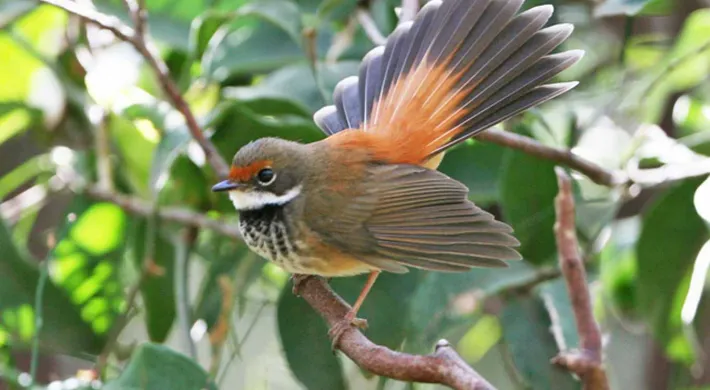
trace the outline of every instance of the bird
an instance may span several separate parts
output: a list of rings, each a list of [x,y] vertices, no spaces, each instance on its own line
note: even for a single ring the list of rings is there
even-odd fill
[[[356,315],[380,272],[405,273],[411,268],[445,272],[463,272],[475,267],[507,267],[507,262],[522,259],[511,227],[468,200],[468,187],[437,170],[446,151],[483,131],[573,89],[578,82],[551,82],[554,77],[580,60],[583,50],[554,51],[573,33],[572,24],[547,25],[554,11],[551,5],[540,5],[521,12],[523,0],[433,0],[425,4],[412,21],[400,23],[382,45],[375,47],[364,56],[356,75],[342,79],[333,90],[333,103],[313,113],[314,122],[326,137],[308,144],[271,137],[260,138],[241,147],[233,157],[228,177],[211,188],[216,192],[226,192],[239,214],[239,229],[248,248],[293,275],[295,289],[299,277],[321,276],[328,278],[369,274],[361,293],[341,322],[330,329],[334,349],[342,332],[353,326],[365,327],[366,321]]]

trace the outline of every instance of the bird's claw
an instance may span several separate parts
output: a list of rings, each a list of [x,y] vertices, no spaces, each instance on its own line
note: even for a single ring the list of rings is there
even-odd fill
[[[293,274],[291,275],[292,285],[293,283],[292,289],[292,293],[297,296],[300,296],[299,291],[302,284],[305,280],[312,276],[312,275],[297,274]]]
[[[368,324],[367,320],[355,317],[356,313],[352,312],[348,312],[343,319],[339,321],[330,329],[328,333],[332,341],[331,347],[333,351],[335,351],[339,343],[342,336],[346,331],[352,327],[355,327],[363,330],[367,328]]]

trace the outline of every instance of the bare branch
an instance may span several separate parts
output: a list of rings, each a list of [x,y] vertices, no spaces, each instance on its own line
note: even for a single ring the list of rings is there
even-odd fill
[[[147,18],[144,0],[124,0],[123,2],[128,10],[131,17],[133,21],[136,37],[138,37],[143,40],[145,36],[145,30]]]
[[[356,12],[356,16],[364,31],[370,40],[376,45],[382,45],[386,44],[387,39],[379,30],[368,9],[360,7]]]
[[[494,129],[489,129],[476,136],[477,139],[484,141],[519,150],[530,155],[555,162],[566,166],[583,174],[588,177],[594,182],[598,184],[611,187],[623,184],[626,180],[625,176],[619,172],[613,172],[580,157],[567,150],[550,147],[542,144],[528,137],[522,136],[511,132]]]
[[[185,208],[171,207],[163,207],[158,210],[158,217],[166,221],[179,223],[183,225],[197,227],[212,230],[225,236],[241,240],[242,238],[237,226],[222,220],[210,218],[205,215]],[[154,211],[150,203],[141,199],[111,192],[95,186],[86,189],[85,192],[93,198],[113,203],[130,213],[145,216],[149,216]]]
[[[557,167],[556,171],[558,179],[559,192],[555,200],[555,206],[557,219],[555,225],[555,233],[557,244],[560,268],[565,279],[575,318],[580,341],[580,351],[563,351],[551,361],[581,376],[585,390],[608,390],[609,386],[602,362],[602,339],[600,329],[594,318],[584,264],[579,254],[576,233],[574,204],[571,179],[562,168]]]
[[[654,78],[651,82],[642,92],[639,96],[645,97],[653,93],[658,86],[666,79],[669,74],[673,72],[686,62],[693,59],[708,50],[710,50],[710,39],[708,41],[682,56],[675,59],[668,63],[664,69],[658,74]]]
[[[118,18],[105,15],[71,1],[63,0],[41,0],[42,2],[53,5],[80,17],[87,22],[112,32],[119,39],[131,44],[144,58],[154,72],[163,91],[168,97],[174,106],[184,117],[188,128],[192,136],[198,143],[204,151],[208,162],[219,175],[224,177],[228,175],[229,168],[226,162],[221,157],[214,146],[205,136],[189,106],[182,96],[177,86],[170,77],[168,68],[161,58],[155,51],[150,43],[145,40],[145,36],[137,34],[134,30],[121,22]]]
[[[358,330],[353,327],[345,331],[340,338],[338,348],[362,368],[375,374],[399,380],[426,383],[436,383],[443,384],[455,389],[479,390],[494,389],[494,387],[467,365],[453,349],[446,340],[441,340],[437,345],[434,353],[426,356],[400,353],[373,343]],[[299,293],[326,321],[330,327],[341,321],[351,307],[335,294],[325,281],[318,277],[308,277],[299,283]]]

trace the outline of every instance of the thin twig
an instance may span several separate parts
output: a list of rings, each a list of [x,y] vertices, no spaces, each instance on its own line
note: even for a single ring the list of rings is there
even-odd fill
[[[48,260],[45,260],[40,266],[40,272],[36,289],[34,306],[35,318],[35,325],[31,358],[30,374],[31,378],[31,386],[36,383],[36,376],[39,360],[39,352],[40,336],[43,326],[43,316],[42,310],[44,291],[48,276]]]
[[[705,51],[710,49],[710,40],[692,51],[687,53],[684,55],[673,60],[657,75],[654,78],[651,82],[642,92],[639,96],[645,97],[650,95],[658,87],[668,74],[672,73],[676,69],[685,62],[701,54]]]
[[[184,233],[183,239],[176,240],[175,244],[176,252],[175,277],[176,309],[177,317],[180,333],[189,352],[189,356],[193,359],[197,359],[197,350],[190,333],[192,323],[189,296],[189,254],[198,236],[198,230],[194,227],[189,227]]]
[[[131,44],[144,58],[155,74],[162,89],[177,110],[181,113],[192,136],[204,151],[207,160],[219,176],[226,177],[230,168],[219,154],[215,147],[204,134],[196,118],[190,109],[188,104],[182,96],[177,86],[170,77],[168,67],[159,55],[155,51],[152,44],[145,39],[145,35],[136,34],[135,30],[124,24],[116,17],[106,15],[71,1],[63,0],[41,0],[42,2],[53,5],[80,17],[87,22],[112,32],[117,38]]]
[[[158,212],[158,216],[165,221],[175,222],[183,225],[197,227],[212,230],[222,235],[237,239],[241,239],[241,234],[239,233],[238,226],[219,219],[211,218],[205,215],[185,208],[173,207],[161,207]],[[130,213],[138,215],[147,216],[151,214],[152,207],[150,203],[138,198],[115,193],[93,186],[85,189],[85,193],[92,198],[113,203]]]
[[[495,388],[463,361],[446,340],[438,341],[434,354],[423,356],[397,352],[373,343],[358,330],[352,327],[345,331],[339,339],[338,348],[362,368],[375,374],[399,380],[426,383],[439,383],[455,389],[480,390]],[[343,320],[346,313],[350,310],[350,306],[334,293],[325,280],[319,277],[310,277],[301,281],[299,285],[299,294],[323,317],[330,327]]]
[[[602,339],[599,327],[594,317],[584,264],[579,254],[575,223],[575,214],[571,180],[565,171],[557,166],[556,173],[558,178],[559,192],[555,200],[556,217],[555,230],[560,267],[565,280],[572,305],[580,341],[580,351],[561,351],[557,357],[551,361],[579,375],[586,390],[608,390],[609,386],[602,360]]]
[[[621,173],[608,170],[576,155],[572,151],[550,147],[542,144],[530,138],[510,132],[496,129],[489,129],[476,136],[477,139],[484,141],[519,150],[530,155],[558,163],[564,165],[581,173],[588,177],[594,182],[601,185],[612,187],[625,183],[627,178]]]
[[[118,342],[118,337],[133,316],[133,310],[139,292],[142,285],[147,277],[148,273],[147,268],[143,268],[139,277],[139,280],[132,286],[130,288],[126,296],[126,309],[114,320],[106,338],[107,341],[97,359],[94,369],[101,376],[108,362],[109,356]]]
[[[113,182],[113,178],[111,162],[109,137],[108,130],[108,122],[109,118],[105,111],[99,106],[95,104],[94,109],[99,113],[97,118],[91,118],[96,120],[95,126],[96,132],[96,137],[95,142],[97,158],[96,157],[98,180],[98,186],[109,191],[114,190]]]
[[[356,16],[364,31],[370,40],[376,45],[382,45],[386,44],[387,39],[380,31],[368,10],[364,8],[360,7],[356,10]]]
[[[144,0],[123,0],[124,3],[129,12],[134,24],[135,33],[137,37],[144,37],[147,17]]]

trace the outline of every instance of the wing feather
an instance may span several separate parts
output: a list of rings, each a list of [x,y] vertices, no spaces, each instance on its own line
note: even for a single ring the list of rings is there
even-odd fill
[[[533,106],[541,104],[572,88],[575,84],[556,85],[545,83],[581,59],[582,51],[572,51],[548,55],[570,35],[573,26],[566,24],[545,27],[553,12],[553,7],[548,5],[534,7],[516,15],[524,0],[434,0],[424,6],[413,22],[403,23],[390,35],[385,45],[374,49],[364,57],[358,77],[351,77],[336,89],[334,96],[337,119],[331,109],[316,114],[316,123],[330,136],[329,143],[352,145],[352,138],[359,137],[359,142],[372,148],[379,160],[390,163],[436,166],[440,160],[434,158],[449,148]],[[352,135],[364,129],[367,135]]]

